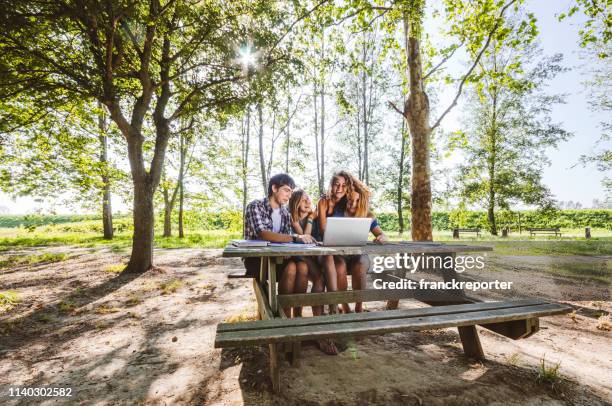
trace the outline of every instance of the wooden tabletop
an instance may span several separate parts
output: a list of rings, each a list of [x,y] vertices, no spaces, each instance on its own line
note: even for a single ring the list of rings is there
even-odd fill
[[[448,244],[432,242],[391,242],[383,244],[368,243],[366,246],[320,246],[309,248],[300,247],[301,244],[294,244],[284,247],[255,247],[243,248],[230,245],[226,246],[223,252],[223,257],[261,257],[294,256],[337,255],[357,255],[361,254],[382,255],[389,255],[399,253],[415,254],[462,253],[492,251],[493,247],[459,244]]]

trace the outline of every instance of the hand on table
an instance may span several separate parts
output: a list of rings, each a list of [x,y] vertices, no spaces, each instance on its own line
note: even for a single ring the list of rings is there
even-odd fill
[[[307,244],[311,244],[316,242],[316,241],[311,235],[305,234],[301,234],[303,235],[297,235],[296,238],[299,242]]]
[[[382,233],[375,237],[376,238],[372,241],[378,244],[383,244],[387,242],[388,242],[388,240],[387,236],[383,233]]]

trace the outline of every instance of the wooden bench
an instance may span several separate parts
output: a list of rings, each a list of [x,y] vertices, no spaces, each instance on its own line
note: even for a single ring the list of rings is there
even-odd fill
[[[561,236],[560,228],[556,227],[552,228],[528,228],[526,229],[530,232],[530,236],[534,236],[536,233],[545,234],[555,234],[555,236]]]
[[[480,235],[481,229],[479,228],[470,229],[466,228],[456,228],[454,229],[453,230],[453,238],[455,239],[459,239],[460,232],[461,233],[476,233],[476,237],[480,237]]]
[[[261,316],[262,320],[237,323],[223,323],[218,325],[214,348],[239,347],[257,345],[268,345],[270,349],[270,372],[274,390],[280,390],[280,377],[279,354],[288,343],[293,343],[292,364],[297,363],[301,341],[329,338],[333,339],[398,332],[437,329],[457,327],[465,354],[469,357],[483,359],[484,355],[475,326],[479,325],[497,333],[513,339],[527,338],[539,330],[539,317],[568,313],[573,310],[570,306],[539,299],[529,299],[498,302],[478,302],[467,296],[460,298],[438,290],[439,297],[432,297],[431,292],[427,292],[427,298],[415,298],[438,306],[421,308],[332,315],[291,319],[275,318],[265,299],[265,293],[254,280],[254,287],[258,303],[265,309]],[[395,291],[364,290],[360,291],[282,295],[278,295],[279,307],[301,306],[359,301],[377,301],[390,298],[397,299],[418,296],[418,292],[402,290]],[[456,303],[462,300],[463,304],[448,305],[449,301]]]

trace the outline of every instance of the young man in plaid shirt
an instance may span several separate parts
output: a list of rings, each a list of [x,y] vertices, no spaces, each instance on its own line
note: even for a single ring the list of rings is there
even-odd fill
[[[268,194],[266,198],[252,201],[246,208],[244,238],[262,240],[273,242],[296,242],[311,243],[316,242],[311,235],[292,235],[291,230],[290,214],[286,206],[295,187],[295,182],[288,174],[278,174],[270,178],[268,185]],[[277,279],[279,283],[279,294],[305,293],[308,286],[308,268],[303,261],[298,267],[293,259],[287,258],[277,269]],[[259,277],[260,265],[260,258],[252,257],[245,259],[244,263],[248,275]],[[283,309],[287,316],[291,318],[291,309]]]

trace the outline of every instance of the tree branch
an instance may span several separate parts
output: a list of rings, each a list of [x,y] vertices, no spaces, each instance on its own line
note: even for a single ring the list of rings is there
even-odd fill
[[[463,41],[455,47],[451,53],[444,58],[434,67],[428,72],[424,75],[423,80],[425,82],[428,78],[430,76],[438,70],[445,63],[453,56],[457,49],[458,49],[462,46],[464,42]]]
[[[331,0],[322,0],[304,14],[297,19],[290,25],[288,29],[273,45],[268,52],[268,55],[271,55],[276,48],[293,29],[297,24],[309,16],[321,6]]]
[[[389,101],[388,103],[391,108],[395,110],[395,111],[403,116],[404,116],[404,112],[399,109],[393,102]]]
[[[462,93],[465,83],[479,62],[485,51],[488,47],[492,39],[493,35],[497,30],[499,26],[502,21],[502,17],[504,13],[510,6],[516,2],[516,0],[510,0],[502,9],[498,18],[492,30],[490,31],[485,44],[478,54],[474,62],[468,71],[463,77],[461,81],[457,92],[453,101],[445,111],[439,117],[431,128],[431,132],[432,131],[439,126],[442,120],[456,105],[458,100]]]

